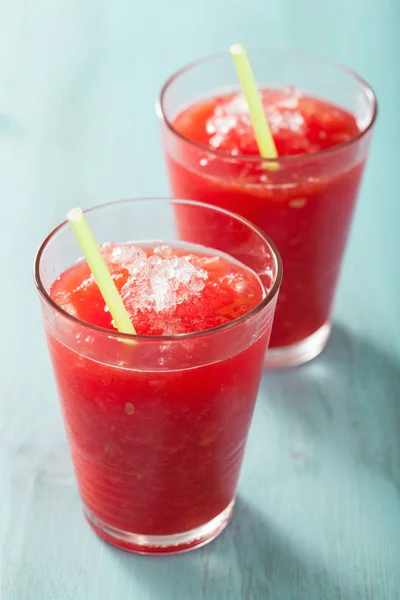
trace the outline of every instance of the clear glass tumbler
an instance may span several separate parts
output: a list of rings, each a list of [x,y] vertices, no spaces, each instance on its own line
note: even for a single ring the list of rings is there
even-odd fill
[[[241,215],[253,222],[269,235],[277,246],[282,257],[285,272],[265,364],[270,367],[285,367],[300,364],[314,357],[322,351],[330,335],[332,307],[336,288],[377,111],[376,99],[370,87],[353,72],[337,64],[304,53],[279,50],[263,50],[248,52],[260,90],[293,86],[308,96],[323,100],[347,110],[354,115],[361,130],[360,134],[329,149],[314,153],[279,158],[279,170],[269,168],[268,162],[256,156],[237,156],[197,143],[176,130],[174,119],[185,109],[197,102],[226,93],[238,91],[237,77],[229,52],[212,56],[186,66],[171,77],[162,88],[157,106],[171,190],[175,197],[183,197],[216,205]],[[194,229],[198,226],[194,220],[191,225]]]
[[[201,332],[171,336],[135,335],[133,345],[131,337],[81,321],[57,306],[48,294],[53,281],[80,258],[79,248],[67,222],[56,228],[41,245],[35,261],[34,274],[42,309],[45,329],[77,480],[87,520],[100,537],[123,549],[144,553],[172,553],[192,549],[213,539],[228,523],[234,504],[239,473],[258,389],[282,274],[280,258],[274,246],[262,231],[244,219],[221,209],[194,202],[164,199],[125,200],[101,206],[85,212],[97,242],[162,242],[172,245],[203,245],[209,238],[209,223],[214,220],[221,232],[218,239],[213,238],[215,250],[239,260],[257,274],[265,292],[263,299],[253,310],[227,324]],[[197,219],[200,227],[185,234],[186,220]]]

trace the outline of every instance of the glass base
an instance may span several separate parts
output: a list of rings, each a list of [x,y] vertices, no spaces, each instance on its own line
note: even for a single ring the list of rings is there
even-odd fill
[[[325,347],[329,338],[331,330],[331,322],[328,321],[314,333],[300,342],[287,346],[279,348],[272,348],[268,349],[266,355],[264,363],[264,368],[269,369],[282,369],[297,366],[305,363],[311,360],[321,353]]]
[[[131,552],[142,554],[172,554],[186,552],[201,547],[216,538],[224,529],[227,525],[233,512],[235,500],[232,500],[228,506],[216,517],[210,521],[199,527],[179,534],[160,536],[136,534],[111,526],[107,525],[99,519],[84,505],[84,513],[87,520],[98,536],[107,542],[121,549]]]

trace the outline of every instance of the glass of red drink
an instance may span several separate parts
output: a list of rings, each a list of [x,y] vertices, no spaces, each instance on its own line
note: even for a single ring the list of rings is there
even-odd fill
[[[282,274],[281,260],[273,245],[263,232],[243,218],[216,207],[189,201],[144,199],[124,201],[101,206],[86,212],[87,219],[104,255],[124,303],[146,301],[132,319],[138,335],[132,336],[116,331],[68,223],[61,224],[43,241],[35,261],[35,281],[39,294],[48,344],[79,489],[88,521],[100,537],[123,549],[145,553],[170,553],[193,549],[211,540],[226,526],[232,513],[241,463],[258,389]],[[170,298],[159,275],[172,262],[184,283],[190,278],[191,268],[196,274],[187,300],[184,285],[171,288],[177,305],[160,308],[153,302]],[[150,291],[140,269],[150,266],[158,269]],[[199,220],[196,230],[185,231],[185,221]],[[220,232],[218,239],[207,229],[214,222]],[[212,249],[203,246],[208,239],[215,241]]]
[[[235,70],[229,53],[212,56],[189,65],[173,75],[162,88],[157,108],[161,123],[162,136],[171,189],[174,196],[197,200],[219,206],[246,217],[268,234],[277,246],[282,257],[285,272],[265,364],[271,367],[293,366],[310,360],[322,351],[330,334],[332,305],[357,197],[368,152],[377,109],[376,99],[370,87],[354,73],[339,65],[313,56],[291,51],[268,50],[249,53],[279,157],[273,164],[260,158],[244,99],[240,93]],[[198,223],[185,220],[185,227],[196,229]]]

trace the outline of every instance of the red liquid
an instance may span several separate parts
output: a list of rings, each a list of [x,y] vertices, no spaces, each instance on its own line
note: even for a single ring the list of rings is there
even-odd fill
[[[225,324],[245,314],[253,308],[262,300],[263,291],[259,281],[249,269],[215,254],[206,255],[197,252],[189,253],[181,248],[172,249],[167,246],[158,246],[154,248],[138,249],[132,245],[107,244],[102,247],[102,253],[106,260],[116,286],[123,299],[137,333],[141,335],[173,335],[203,331]],[[114,329],[111,316],[105,306],[103,298],[86,262],[82,261],[64,273],[52,284],[51,295],[56,303],[81,320],[105,328]],[[191,276],[191,284],[195,288],[188,293],[186,282],[173,280],[173,287],[177,287],[174,298],[178,303],[172,308],[158,310],[154,303],[154,295],[142,271],[129,282],[130,273],[129,268],[138,256],[140,270],[147,262],[146,257],[157,257],[152,266],[152,277],[166,278],[168,270],[185,268],[185,277]],[[166,296],[161,288],[159,295],[164,304],[172,303],[170,295]],[[188,262],[192,269],[186,268]]]
[[[275,91],[262,91],[263,101],[279,156],[296,156],[296,160],[282,163],[278,171],[267,170],[260,161],[252,162],[235,159],[237,155],[258,156],[258,151],[245,105],[241,96],[228,95],[218,96],[191,106],[180,114],[174,122],[175,129],[186,138],[226,154],[209,153],[179,137],[170,142],[166,131],[167,158],[171,188],[175,197],[193,199],[217,205],[244,216],[264,230],[276,244],[282,257],[284,274],[269,347],[283,347],[302,341],[329,321],[334,294],[360,183],[367,149],[356,144],[344,144],[359,134],[360,130],[353,116],[340,108],[317,99],[301,95],[295,89]],[[190,221],[182,215],[183,227],[185,232],[197,227],[194,220]],[[314,154],[335,147],[342,148],[336,153]],[[213,239],[209,236],[206,244],[213,246]]]
[[[241,352],[228,354],[225,360],[213,361],[214,356],[234,345],[250,323],[240,324],[222,337],[201,336],[183,341],[181,345],[168,348],[161,341],[150,347],[140,341],[137,345],[121,344],[121,367],[103,363],[97,358],[110,352],[108,347],[93,343],[96,360],[90,359],[90,352],[79,353],[79,335],[88,343],[87,332],[74,334],[75,351],[48,333],[50,352],[60,395],[78,482],[84,503],[94,516],[105,524],[127,532],[146,535],[169,535],[187,531],[203,525],[221,513],[234,498],[241,462],[258,388],[263,359],[270,332],[270,322],[259,331],[251,331],[251,340]],[[132,252],[133,247],[112,245],[103,250],[117,286],[120,290],[138,333],[155,334],[200,331],[229,322],[251,310],[263,299],[264,291],[254,273],[243,266],[224,257],[196,252],[187,260],[194,269],[189,278],[194,289],[187,293],[187,284],[178,285],[174,279],[177,307],[156,310],[153,297],[138,273],[129,281],[133,265],[118,253]],[[110,316],[83,260],[66,271],[53,284],[50,295],[60,306],[80,319],[102,327],[113,329]],[[142,361],[155,352],[159,369],[145,370],[125,367]],[[175,249],[172,255],[185,262],[188,251]],[[161,254],[171,260],[170,252],[164,248]],[[147,308],[136,309],[144,299]],[[154,256],[153,250],[146,249],[147,256]],[[164,293],[163,302],[168,304],[169,296]],[[197,368],[186,368],[191,363]]]

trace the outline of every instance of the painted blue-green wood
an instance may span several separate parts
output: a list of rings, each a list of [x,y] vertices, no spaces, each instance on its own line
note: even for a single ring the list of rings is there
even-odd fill
[[[0,597],[5,600],[201,600],[389,600],[400,599],[400,189],[399,180],[400,0],[251,0],[247,2],[212,0],[178,2],[117,0],[2,0],[0,7],[0,170],[1,236],[0,455]],[[247,450],[235,517],[226,532],[212,544],[196,552],[178,557],[150,558],[127,555],[101,543],[84,523],[73,479],[31,277],[31,261],[40,241],[73,204],[88,205],[122,197],[168,193],[153,108],[155,94],[167,74],[190,59],[226,47],[236,40],[252,46],[278,46],[310,49],[349,64],[373,84],[380,100],[380,116],[336,304],[334,334],[323,356],[298,370],[264,376]]]

